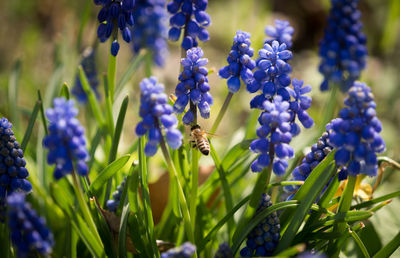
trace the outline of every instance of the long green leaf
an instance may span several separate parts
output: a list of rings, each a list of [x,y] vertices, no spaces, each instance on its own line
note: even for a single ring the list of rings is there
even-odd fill
[[[14,130],[18,130],[20,129],[19,125],[18,112],[18,85],[19,79],[21,72],[21,62],[19,59],[14,65],[11,73],[8,85],[8,99],[9,107],[12,123],[13,123],[15,128]]]
[[[293,218],[288,225],[286,230],[285,230],[279,243],[276,252],[281,252],[289,247],[309,210],[311,206],[318,196],[330,178],[334,175],[335,171],[335,164],[326,164],[332,157],[332,155],[328,155],[324,162],[322,162],[317,166],[306,180],[304,184],[295,195],[293,198],[295,200],[299,200],[300,204],[293,214]],[[308,189],[307,193],[304,192],[304,189]]]
[[[370,256],[367,249],[366,248],[363,242],[355,231],[350,230],[350,233],[352,237],[360,249],[363,254],[365,258],[369,258]]]
[[[24,152],[26,148],[29,140],[31,136],[34,125],[38,114],[40,109],[40,105],[39,101],[37,101],[33,110],[29,121],[28,126],[25,132],[21,145],[21,148]]]
[[[125,166],[130,159],[132,155],[127,154],[116,160],[103,169],[90,186],[89,190],[91,194],[95,196],[99,195],[102,188],[102,187],[106,185],[108,179],[111,177],[121,169]]]
[[[400,230],[395,237],[387,244],[377,253],[372,257],[376,258],[384,258],[389,257],[399,248],[400,244]]]
[[[129,210],[130,210],[129,206],[129,202],[127,202],[122,211],[120,225],[119,229],[118,246],[118,257],[125,258],[126,256],[126,245],[127,227],[127,223],[129,215]]]
[[[375,204],[400,196],[400,191],[397,191],[395,192],[375,198],[371,200],[360,203],[351,207],[351,209],[359,209],[369,207]]]

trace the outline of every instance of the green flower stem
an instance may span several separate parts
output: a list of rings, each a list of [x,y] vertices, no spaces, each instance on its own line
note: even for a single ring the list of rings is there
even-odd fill
[[[341,86],[337,85],[333,85],[330,92],[331,92],[329,99],[325,106],[323,110],[323,120],[321,124],[320,125],[320,131],[323,132],[326,130],[325,126],[331,121],[334,116],[335,110],[335,109],[337,106],[337,94],[338,88]]]
[[[199,152],[196,148],[192,148],[192,159],[191,163],[192,167],[192,181],[192,185],[190,199],[190,215],[193,232],[195,232],[196,218],[196,206],[198,190],[198,186],[199,166]]]
[[[114,133],[114,122],[112,112],[112,102],[113,102],[110,95],[110,90],[108,82],[108,77],[106,76],[103,77],[104,81],[105,98],[106,104],[106,118],[107,128],[111,137],[113,137]]]
[[[338,214],[342,214],[347,212],[350,208],[352,200],[357,177],[355,176],[350,176],[349,174],[347,183],[338,205]],[[340,222],[335,225],[334,231],[339,231],[337,232],[343,233],[346,229],[346,222]],[[332,257],[338,257],[340,252],[340,247],[338,241],[336,241],[335,244],[336,248],[336,252],[334,256]]]
[[[92,216],[86,202],[85,202],[83,193],[80,186],[76,173],[73,170],[72,175],[73,183],[74,187],[73,187],[82,213],[83,217],[88,225],[89,228],[92,232],[99,244],[99,245],[103,246],[101,239],[98,232]]]
[[[147,51],[146,55],[145,56],[145,73],[146,77],[150,77],[152,74],[152,68],[153,60],[153,56],[151,51]]]
[[[107,75],[108,83],[109,95],[111,99],[112,103],[114,100],[114,93],[116,81],[116,57],[114,56],[110,53],[109,57],[108,66],[108,70]],[[112,41],[110,41],[111,43],[112,45]],[[111,44],[110,47],[111,49]]]
[[[271,160],[271,164],[260,173],[258,177],[255,185],[252,192],[249,203],[245,211],[239,221],[238,226],[233,236],[232,241],[235,242],[241,237],[240,234],[244,228],[248,225],[248,223],[255,212],[259,203],[260,198],[265,189],[269,184],[270,178],[271,178],[272,168],[272,162]]]
[[[231,100],[233,96],[233,93],[229,92],[226,97],[224,102],[221,108],[215,121],[214,122],[210,131],[211,134],[214,134],[216,131],[220,123],[226,112]]]
[[[184,219],[184,222],[187,236],[190,242],[195,243],[194,233],[192,229],[190,219],[190,215],[186,200],[182,187],[182,186],[178,178],[177,172],[173,164],[169,153],[164,140],[165,139],[161,138],[160,144],[163,155],[168,167],[169,172],[172,173],[172,176],[177,186],[180,204]],[[195,257],[197,257],[197,255],[195,252]]]

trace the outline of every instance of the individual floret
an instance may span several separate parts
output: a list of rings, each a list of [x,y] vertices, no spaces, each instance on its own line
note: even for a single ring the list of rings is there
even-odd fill
[[[140,84],[141,91],[140,104],[140,109],[139,114],[142,119],[138,124],[136,128],[136,134],[139,136],[148,135],[148,141],[144,149],[146,156],[153,156],[157,151],[158,145],[163,136],[161,129],[163,126],[165,133],[165,137],[167,142],[172,149],[176,149],[180,147],[182,143],[182,134],[177,128],[178,121],[176,117],[173,113],[173,108],[169,105],[167,96],[164,92],[164,85],[158,83],[156,77],[150,77],[142,80]]]
[[[319,54],[321,59],[319,70],[324,77],[321,87],[322,91],[326,90],[335,85],[339,86],[342,91],[347,91],[359,77],[366,64],[367,53],[366,42],[366,38],[362,31],[361,14],[357,7],[358,0],[331,0],[332,5],[329,16],[327,25],[324,36],[320,44]]]
[[[98,27],[97,34],[100,41],[105,42],[111,35],[114,41],[111,45],[111,52],[113,56],[116,56],[119,50],[119,44],[117,40],[118,36],[118,28],[121,33],[124,40],[129,43],[132,40],[130,28],[134,23],[133,15],[133,11],[135,0],[94,0],[95,5],[101,5],[102,7],[98,15],[98,21],[101,23]]]
[[[263,111],[258,120],[261,126],[257,130],[257,136],[260,138],[255,140],[250,144],[250,149],[254,152],[259,154],[258,158],[252,163],[251,168],[253,172],[259,172],[270,165],[272,161],[272,167],[275,174],[279,176],[283,175],[288,165],[287,160],[293,157],[294,152],[289,143],[292,139],[292,135],[290,132],[290,115],[288,111],[289,106],[289,102],[282,101],[282,97],[278,96],[271,102],[266,100],[263,104]]]
[[[336,164],[342,168],[342,172],[345,172],[350,175],[355,176],[359,174],[364,174],[370,176],[376,176],[378,167],[377,153],[382,153],[385,149],[385,144],[380,134],[382,127],[381,123],[376,115],[376,104],[371,90],[366,84],[359,82],[355,82],[348,92],[348,96],[343,103],[347,106],[341,110],[339,114],[340,118],[332,121],[332,129],[329,136],[329,143],[336,148],[335,158]]]
[[[280,224],[279,217],[275,211],[264,219],[254,228],[252,230],[247,237],[246,246],[240,252],[241,257],[259,257],[272,256],[272,255],[278,244],[280,237]],[[270,196],[264,193],[261,198],[255,216],[272,205]]]
[[[183,49],[187,50],[193,47],[197,47],[198,43],[197,39],[203,42],[209,40],[209,34],[206,28],[211,24],[210,16],[206,12],[208,0],[174,0],[169,2],[167,6],[168,12],[172,14],[170,19],[170,23],[171,27],[169,31],[168,36],[170,40],[175,41],[179,40],[183,29],[183,39],[181,45]]]
[[[255,61],[251,59],[254,53],[254,49],[250,47],[251,43],[250,38],[250,34],[246,32],[241,31],[237,31],[237,32],[233,40],[233,44],[231,50],[227,59],[228,65],[224,67],[219,70],[219,74],[222,78],[227,79],[228,90],[232,93],[236,92],[240,89],[241,83],[241,79],[246,85],[251,83],[254,80],[252,70],[256,67]]]
[[[234,257],[233,252],[229,245],[225,242],[220,245],[214,257],[215,258],[232,258]]]
[[[268,25],[265,29],[265,34],[273,39],[269,39],[264,43],[268,43],[270,44],[275,40],[279,42],[280,44],[285,43],[289,49],[290,48],[292,47],[292,37],[294,32],[294,28],[292,27],[288,21],[276,19],[275,22],[275,26]]]
[[[25,167],[26,163],[24,159],[23,151],[16,139],[12,130],[12,124],[5,118],[1,118],[0,121],[0,222],[4,221],[6,206],[6,197],[12,193],[17,191],[21,191],[26,193],[32,191],[32,185],[26,178],[30,175]]]
[[[47,161],[50,165],[55,164],[54,177],[55,179],[59,179],[75,171],[82,176],[88,175],[88,168],[86,162],[89,157],[84,134],[84,129],[77,118],[78,110],[74,106],[74,101],[63,98],[56,98],[54,101],[54,108],[47,109],[46,114],[49,121],[48,129],[49,133],[43,140],[43,144],[48,150]]]
[[[54,242],[53,235],[46,225],[45,220],[39,216],[31,207],[30,204],[25,202],[25,194],[19,193],[14,193],[7,197],[8,213],[8,222],[12,243],[16,248],[18,257],[34,257],[38,254],[44,257],[50,256]]]
[[[135,26],[132,27],[132,40],[134,53],[138,53],[142,48],[151,51],[154,62],[159,66],[163,66],[168,52],[168,48],[166,40],[167,38],[167,13],[165,7],[165,0],[136,0],[133,12]]]
[[[99,83],[98,78],[96,63],[95,56],[95,52],[93,48],[89,47],[84,52],[82,58],[81,63],[80,63],[85,74],[92,89],[95,93],[98,98],[100,97],[99,93],[97,89]],[[75,83],[73,88],[72,88],[71,92],[77,99],[79,103],[85,104],[88,99],[86,94],[83,89],[79,74],[77,74],[75,79]]]
[[[183,67],[183,71],[179,76],[179,82],[175,90],[175,94],[177,99],[173,107],[175,113],[180,114],[184,112],[186,107],[189,103],[198,108],[201,116],[207,119],[210,115],[210,107],[213,103],[213,96],[209,93],[210,87],[207,76],[208,74],[208,69],[204,67],[208,62],[208,59],[202,58],[204,54],[201,48],[197,47],[198,48],[193,48],[187,51],[187,56],[180,61]],[[189,125],[194,121],[194,114],[192,109],[190,108],[185,114],[183,118],[183,123]]]
[[[126,182],[126,176],[119,186],[117,186],[117,189],[113,192],[112,197],[113,199],[108,200],[106,204],[106,205],[109,211],[116,212],[118,207],[120,203],[120,200],[122,196]]]
[[[168,250],[168,251],[161,254],[161,258],[188,258],[192,257],[195,251],[196,251],[196,247],[189,242],[185,242],[185,243],[178,247]]]

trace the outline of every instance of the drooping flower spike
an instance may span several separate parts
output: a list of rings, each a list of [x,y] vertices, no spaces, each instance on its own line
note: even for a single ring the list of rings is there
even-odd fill
[[[175,41],[179,40],[183,29],[183,39],[181,45],[183,49],[187,50],[193,47],[197,47],[198,43],[197,39],[203,42],[209,40],[209,34],[206,28],[210,25],[211,21],[210,16],[206,12],[208,0],[174,0],[169,2],[167,6],[168,11],[172,14],[170,21],[171,28],[170,28],[168,36],[170,40]]]
[[[183,258],[191,258],[196,250],[196,247],[192,244],[189,242],[185,242],[185,243],[178,247],[176,247],[167,251],[168,252],[161,253],[161,258],[178,258],[176,257]]]
[[[324,78],[320,88],[324,91],[335,85],[339,86],[342,91],[347,91],[353,84],[355,80],[359,79],[361,72],[365,68],[367,55],[366,38],[362,31],[361,14],[357,7],[358,0],[331,0],[332,5],[329,16],[327,25],[324,36],[320,44],[319,54],[321,58],[319,69]]]
[[[259,224],[251,231],[247,237],[246,245],[240,252],[241,257],[258,257],[271,256],[275,250],[278,244],[280,237],[280,223],[279,218],[275,210],[273,213],[268,216]],[[264,193],[260,199],[258,207],[256,211],[256,215],[271,206],[272,204],[270,196]]]
[[[118,185],[116,191],[115,190],[112,194],[113,199],[108,200],[106,204],[106,205],[109,211],[116,212],[118,207],[120,203],[120,200],[122,196],[126,182],[126,176],[123,181],[122,181],[120,185]]]
[[[232,93],[236,93],[240,88],[241,84],[241,79],[246,85],[251,83],[254,80],[252,71],[256,65],[255,61],[251,59],[254,53],[254,49],[250,47],[251,43],[250,38],[250,34],[239,30],[236,34],[233,40],[233,44],[231,50],[227,59],[228,65],[224,67],[219,70],[219,74],[222,78],[227,79],[228,90]]]
[[[168,52],[167,40],[167,12],[165,8],[166,0],[136,0],[135,5],[133,10],[134,26],[132,26],[132,43],[134,52],[137,53],[142,49],[146,49],[151,51],[154,62],[159,66],[163,66]]]
[[[382,127],[381,123],[376,115],[376,104],[371,90],[366,84],[359,82],[355,82],[348,92],[349,96],[345,100],[346,107],[341,110],[339,114],[340,118],[333,120],[331,130],[329,136],[329,143],[336,148],[335,158],[336,164],[342,168],[342,173],[346,173],[353,176],[360,174],[364,174],[370,176],[377,176],[378,165],[377,154],[385,151],[385,144],[380,134]]]
[[[95,50],[89,46],[84,52],[82,58],[81,63],[80,63],[85,74],[91,87],[95,93],[98,98],[100,97],[99,93],[97,89],[99,84],[95,56]],[[72,88],[71,92],[77,99],[79,103],[85,104],[88,100],[85,92],[83,89],[79,74],[77,74],[75,79],[75,83],[73,88]]]
[[[63,98],[57,98],[53,100],[54,108],[50,108],[46,110],[46,115],[49,121],[48,129],[50,134],[43,139],[43,145],[49,150],[47,156],[47,161],[50,165],[55,164],[54,177],[55,179],[59,179],[75,171],[82,176],[86,176],[88,173],[88,168],[86,162],[89,156],[84,135],[84,129],[77,118],[78,110],[74,106],[74,101]]]
[[[177,99],[173,107],[175,113],[180,114],[184,112],[187,105],[191,102],[196,105],[202,117],[207,119],[210,115],[210,107],[213,103],[213,96],[209,93],[210,87],[207,76],[208,74],[208,69],[204,67],[208,62],[208,59],[202,58],[204,54],[201,48],[197,46],[197,48],[188,49],[186,58],[181,59],[181,63],[183,67],[183,71],[179,76],[179,82],[175,90],[175,94]],[[189,109],[185,114],[183,118],[183,123],[189,125],[194,121],[194,113]]]
[[[14,193],[7,197],[8,213],[8,223],[10,231],[12,243],[16,248],[18,257],[34,257],[38,254],[44,257],[50,256],[54,242],[53,235],[47,226],[44,219],[38,216],[35,210],[32,209],[29,203],[25,202],[25,194],[21,193]]]
[[[32,191],[32,185],[26,178],[30,175],[25,167],[26,163],[24,159],[24,154],[12,131],[12,124],[5,118],[1,118],[0,121],[0,222],[4,221],[6,206],[6,197],[14,192],[21,191],[26,193]]]
[[[292,48],[292,39],[294,31],[294,28],[290,25],[289,21],[276,19],[275,22],[275,26],[268,25],[265,29],[265,34],[271,38],[272,39],[267,39],[265,43],[271,44],[274,40],[278,41],[280,44],[285,43],[288,48]]]
[[[119,50],[118,35],[118,28],[122,35],[122,37],[125,41],[129,43],[132,39],[130,27],[134,25],[133,15],[133,11],[135,0],[94,0],[95,5],[101,5],[102,7],[98,15],[98,20],[100,23],[98,27],[97,34],[100,41],[103,42],[108,41],[106,40],[112,36],[113,42],[111,46],[111,55],[116,56]]]
[[[136,134],[139,136],[148,135],[148,141],[144,149],[145,155],[148,156],[153,156],[157,152],[158,144],[163,136],[161,128],[164,128],[166,140],[168,144],[172,149],[176,149],[181,146],[183,137],[180,131],[177,129],[178,121],[176,117],[173,113],[173,108],[169,105],[167,96],[164,92],[164,85],[158,83],[156,77],[150,77],[142,80],[140,84],[141,91],[140,104],[140,110],[139,114],[142,119],[138,124],[136,128]]]

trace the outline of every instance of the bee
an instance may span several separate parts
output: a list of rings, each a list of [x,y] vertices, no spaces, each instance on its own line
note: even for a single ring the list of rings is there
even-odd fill
[[[197,147],[202,154],[207,156],[210,152],[210,146],[209,142],[207,138],[207,134],[204,130],[203,131],[199,125],[195,125],[191,127],[191,132],[192,140],[191,140],[193,149],[194,148]]]

